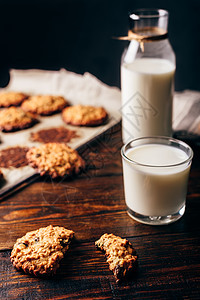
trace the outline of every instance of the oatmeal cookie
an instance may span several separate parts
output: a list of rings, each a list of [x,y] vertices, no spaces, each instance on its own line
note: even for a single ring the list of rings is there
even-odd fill
[[[36,276],[45,275],[53,275],[59,267],[59,264],[65,253],[68,250],[70,242],[74,235],[73,231],[58,226],[54,227],[52,225],[33,231],[26,233],[26,235],[18,239],[14,245],[10,258],[12,263],[18,270],[22,270],[26,273],[32,274]]]
[[[21,106],[23,110],[28,112],[35,113],[41,115],[51,115],[58,112],[62,111],[62,109],[68,105],[68,103],[64,98],[60,96],[44,95],[39,95],[35,96],[32,96],[22,103],[22,106]]]
[[[20,92],[1,92],[0,95],[0,107],[4,107],[17,106],[21,105],[21,104],[24,100],[28,98],[28,95],[25,94]]]
[[[105,252],[105,256],[107,257],[107,261],[109,265],[109,269],[113,272],[117,282],[118,282],[123,278],[132,272],[135,268],[136,263],[137,261],[137,257],[135,249],[133,248],[131,243],[127,240],[115,235],[106,233],[100,237],[100,239],[95,242],[96,247]]]
[[[73,106],[70,106],[65,108],[62,112],[62,117],[65,123],[74,125],[85,126],[96,126],[102,124],[107,119],[108,115],[105,109],[102,107],[87,106],[81,105],[77,105]]]
[[[7,132],[20,130],[31,127],[32,126],[36,123],[38,122],[34,115],[29,113],[24,112],[20,107],[16,107],[12,106],[8,108],[6,108],[0,111],[0,130]]]
[[[55,142],[59,142],[68,143],[72,138],[77,137],[76,131],[67,129],[68,128],[62,127],[56,127],[54,128],[45,129],[32,133],[31,134],[31,140],[43,143]]]
[[[53,178],[60,177],[67,175],[78,174],[85,166],[85,161],[81,158],[76,150],[74,150],[65,144],[63,143],[47,143],[38,147],[34,147],[29,150],[26,155],[29,163],[33,168],[36,168],[40,175],[49,175]]]
[[[15,147],[10,147],[0,150],[0,167],[5,168],[13,167],[18,168],[28,165],[28,162],[26,158],[26,153],[28,152],[29,148],[27,147],[13,146]]]

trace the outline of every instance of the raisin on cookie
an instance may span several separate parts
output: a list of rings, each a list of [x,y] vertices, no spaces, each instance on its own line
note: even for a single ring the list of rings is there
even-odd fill
[[[33,147],[27,152],[26,156],[30,165],[34,168],[36,168],[40,175],[49,175],[53,178],[59,177],[63,177],[66,175],[71,176],[69,175],[78,174],[85,166],[85,161],[81,158],[76,150],[74,150],[65,144],[63,143],[47,143],[37,147]]]
[[[135,266],[137,261],[137,257],[136,252],[131,243],[126,239],[122,239],[121,237],[106,233],[100,237],[100,239],[95,242],[96,247],[98,248],[105,253],[106,258],[107,256],[107,261],[109,265],[109,269],[113,272],[116,279],[116,282],[118,282],[129,274],[135,270]]]
[[[74,235],[73,231],[58,226],[54,227],[51,225],[46,227],[33,231],[26,233],[26,235],[18,239],[14,245],[10,258],[12,263],[18,270],[22,270],[26,273],[37,276],[44,275],[53,275],[59,267],[59,264],[65,253],[68,250],[70,242]]]
[[[74,106],[70,106],[65,108],[62,112],[62,117],[65,123],[74,125],[83,126],[95,126],[100,125],[104,123],[108,116],[107,112],[106,111],[103,107],[87,106],[83,105],[76,105]]]
[[[32,96],[30,97],[22,103],[22,106],[21,106],[24,111],[34,113],[41,115],[51,115],[58,112],[62,111],[62,109],[68,105],[68,102],[64,99],[65,98],[60,96],[46,95],[38,95],[36,96]]]
[[[12,106],[8,108],[6,108],[0,111],[0,130],[7,132],[15,131],[20,130],[31,127],[38,122],[38,121],[34,115],[29,113],[24,112],[20,107],[16,107]]]
[[[28,98],[28,95],[25,94],[20,92],[1,92],[0,95],[0,107],[4,107],[17,106],[21,105],[21,104],[24,100]]]

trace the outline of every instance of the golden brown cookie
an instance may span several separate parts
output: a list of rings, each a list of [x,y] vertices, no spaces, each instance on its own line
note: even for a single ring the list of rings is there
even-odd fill
[[[74,125],[85,126],[94,126],[102,124],[107,119],[108,115],[105,109],[102,107],[87,106],[81,105],[76,105],[74,106],[66,107],[62,112],[62,117],[65,123]]]
[[[55,142],[59,142],[68,143],[72,138],[77,137],[76,131],[67,129],[68,128],[62,127],[52,127],[54,128],[45,129],[32,133],[31,134],[31,140],[43,143]]]
[[[0,111],[0,130],[7,132],[20,130],[31,127],[32,126],[36,123],[38,122],[34,115],[33,114],[24,112],[20,107],[16,107],[12,106],[13,107],[6,108]]]
[[[63,227],[53,227],[51,224],[50,226],[26,233],[26,235],[21,238],[17,239],[16,243],[15,243],[10,257],[13,264],[18,270],[22,270],[26,273],[32,274],[36,276],[45,275],[53,275],[59,267],[59,264],[65,253],[68,250],[70,242],[74,235],[74,232]]]
[[[20,92],[1,92],[0,95],[0,107],[4,107],[17,106],[21,105],[21,104],[24,100],[28,98],[28,95],[25,94]]]
[[[129,274],[135,270],[135,266],[137,261],[137,257],[136,252],[131,243],[127,240],[115,235],[106,233],[100,237],[100,239],[95,242],[96,247],[100,249],[101,251],[105,252],[106,258],[107,256],[107,261],[109,265],[109,269],[113,272],[117,282],[118,282]]]
[[[63,143],[47,143],[37,147],[33,147],[28,151],[26,156],[30,165],[34,168],[36,168],[40,175],[50,175],[52,178],[61,177],[77,174],[85,167],[85,161],[81,158],[76,150],[74,150],[65,144]]]
[[[18,168],[28,165],[28,162],[26,158],[26,154],[29,149],[28,147],[24,147],[17,146],[13,147],[10,147],[0,150],[0,167],[5,168],[13,167]]]
[[[32,96],[22,103],[22,106],[21,106],[24,111],[34,113],[41,115],[49,115],[62,111],[62,109],[68,105],[68,102],[64,99],[65,98],[60,96],[46,95],[38,95],[36,96]]]

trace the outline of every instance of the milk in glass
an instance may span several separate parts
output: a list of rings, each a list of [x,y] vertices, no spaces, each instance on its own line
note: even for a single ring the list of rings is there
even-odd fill
[[[188,158],[185,152],[183,151],[169,146],[152,144],[153,145],[147,145],[139,146],[131,150],[126,154],[128,158],[142,164],[147,165],[142,167],[138,166],[132,166],[125,162],[124,171],[124,178],[126,201],[127,206],[132,210],[142,215],[155,216],[163,216],[172,214],[179,211],[185,201],[187,187],[187,183],[190,167],[191,166],[181,166],[169,167],[173,164],[178,164],[184,161]]]
[[[151,218],[158,224],[172,222],[184,215],[187,190],[187,186],[192,157],[192,150],[187,144],[171,138],[163,137],[155,137],[153,138],[141,138],[131,141],[122,148],[124,189],[125,199],[128,211],[133,218],[138,219],[142,222],[147,223],[151,223]]]

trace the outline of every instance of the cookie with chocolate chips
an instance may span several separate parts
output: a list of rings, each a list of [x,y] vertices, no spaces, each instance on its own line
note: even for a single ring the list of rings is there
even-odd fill
[[[116,279],[116,282],[118,282],[125,277],[135,270],[136,263],[137,261],[137,257],[136,252],[131,243],[126,239],[122,239],[121,237],[106,233],[100,237],[100,239],[95,242],[96,247],[98,248],[105,253],[106,258],[107,256],[107,261],[109,265],[109,269],[113,272]]]
[[[51,275],[55,274],[57,269],[59,268],[60,262],[64,256],[74,235],[73,231],[58,226],[54,227],[51,225],[46,227],[33,231],[26,233],[26,235],[18,239],[14,245],[10,258],[12,263],[18,270],[22,270],[26,273],[37,276],[46,275]]]

